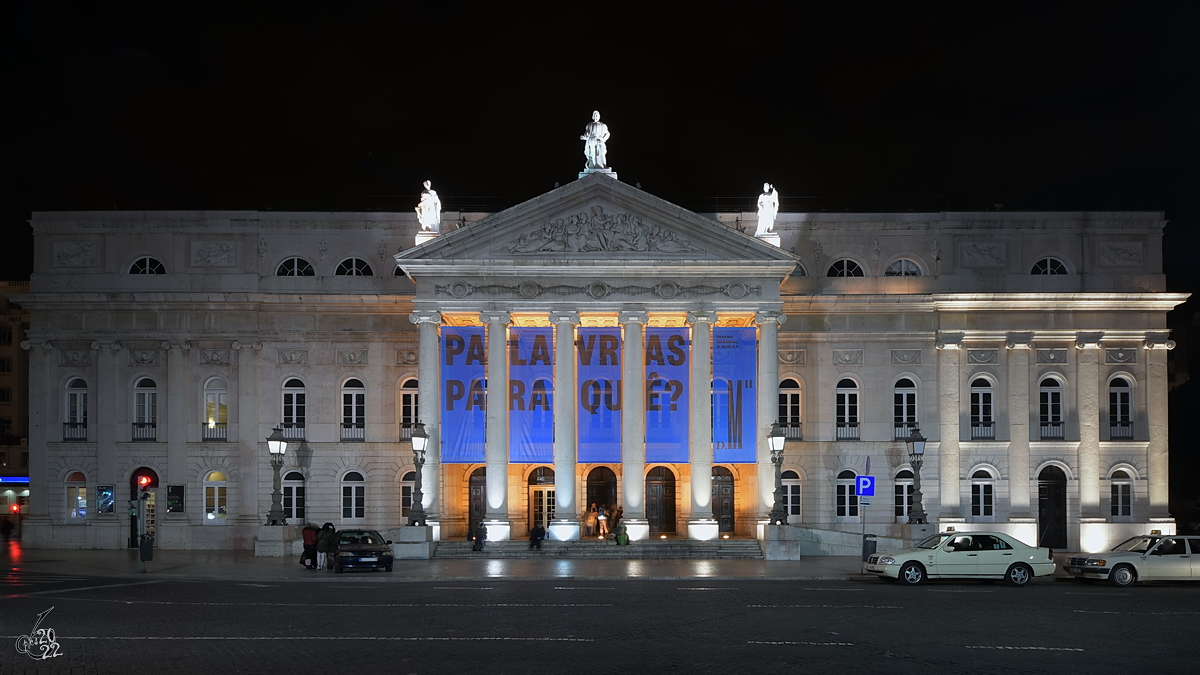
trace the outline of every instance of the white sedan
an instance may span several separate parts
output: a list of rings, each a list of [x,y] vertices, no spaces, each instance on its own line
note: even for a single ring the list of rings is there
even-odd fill
[[[869,557],[866,569],[886,580],[897,580],[908,585],[917,585],[928,579],[1002,579],[1015,586],[1025,586],[1033,577],[1054,574],[1055,568],[1052,550],[1044,547],[1031,547],[1005,533],[989,532],[964,532],[946,531],[928,537],[911,548],[874,554]]]
[[[1172,580],[1191,580],[1200,579],[1200,536],[1185,537],[1153,533],[1149,535],[1135,536],[1116,546],[1108,552],[1096,554],[1074,554],[1069,557],[1063,569],[1073,577],[1086,580],[1105,579],[1118,586],[1128,586],[1137,581]]]

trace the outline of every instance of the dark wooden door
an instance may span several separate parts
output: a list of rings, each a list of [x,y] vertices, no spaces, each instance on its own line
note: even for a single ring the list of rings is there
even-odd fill
[[[473,537],[475,530],[480,522],[484,519],[486,512],[486,473],[484,468],[479,468],[474,471],[470,477],[469,496],[468,528]]]
[[[672,533],[677,531],[675,516],[675,482],[673,474],[661,466],[651,471],[646,482],[646,504],[649,529],[650,533]]]
[[[1067,544],[1066,482],[1064,473],[1055,467],[1047,467],[1039,476],[1038,511],[1038,546],[1060,549],[1065,549]]]
[[[615,474],[612,470],[606,467],[598,467],[589,472],[586,485],[587,495],[587,501],[584,507],[589,510],[594,503],[598,507],[604,507],[608,510],[614,510],[619,504],[617,497],[617,482]]]
[[[734,532],[734,494],[733,477],[730,471],[722,467],[714,467],[712,478],[712,505],[714,518],[718,521],[720,532]]]

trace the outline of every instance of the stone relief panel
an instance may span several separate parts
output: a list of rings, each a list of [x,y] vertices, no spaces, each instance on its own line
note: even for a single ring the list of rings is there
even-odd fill
[[[236,266],[236,245],[230,242],[192,242],[191,247],[191,264],[196,267],[231,267]]]
[[[1097,246],[1097,262],[1099,267],[1137,267],[1142,265],[1143,261],[1142,246],[1141,242],[1099,242]]]
[[[77,267],[81,268],[96,267],[98,263],[97,254],[97,244],[93,242],[62,242],[53,244],[53,266],[58,267]]]
[[[992,349],[967,349],[968,363],[975,364],[994,364],[998,363],[998,350]]]
[[[643,222],[641,217],[626,213],[608,214],[601,205],[592,205],[588,210],[576,214],[543,222],[538,228],[524,233],[506,245],[508,252],[517,255],[534,255],[545,252],[614,252],[625,251],[667,253],[691,253],[703,251],[673,231],[659,225]]]
[[[921,363],[921,349],[891,349],[891,363],[895,365],[917,365]]]
[[[142,366],[156,366],[160,365],[160,358],[161,351],[158,349],[132,348],[129,351],[129,365]]]
[[[62,349],[60,352],[60,365],[67,366],[83,366],[91,364],[91,350],[85,349]]]
[[[1130,348],[1118,348],[1114,349],[1105,349],[1105,362],[1108,364],[1131,364],[1136,363],[1137,350]]]
[[[862,365],[864,357],[864,350],[860,349],[833,349],[832,360],[834,366],[845,365]]]
[[[735,281],[720,285],[704,284],[685,286],[670,280],[660,282],[652,286],[632,285],[615,286],[604,281],[595,281],[581,286],[565,284],[545,286],[533,281],[526,281],[516,285],[493,284],[476,285],[461,281],[443,285],[435,285],[435,293],[460,299],[475,294],[518,297],[531,299],[544,295],[556,295],[560,296],[583,295],[596,299],[617,295],[633,296],[654,295],[664,299],[670,299],[682,296],[724,295],[733,299],[740,299],[752,295],[761,295],[762,287]]]
[[[308,365],[308,349],[277,349],[277,363],[287,365]]]
[[[198,349],[199,363],[209,365],[230,365],[231,359],[231,350],[209,349]]]
[[[961,266],[974,268],[1001,267],[1006,266],[1006,247],[1004,242],[962,242],[961,247]]]
[[[409,349],[396,349],[396,365],[409,365],[416,364],[418,360],[417,350]]]
[[[790,365],[806,365],[806,349],[789,349],[778,351],[779,362]]]
[[[1037,349],[1036,362],[1039,364],[1066,364],[1068,357],[1068,351],[1065,349]]]
[[[360,365],[367,364],[368,352],[367,348],[358,348],[354,349],[338,349],[336,352],[336,360],[339,365]]]

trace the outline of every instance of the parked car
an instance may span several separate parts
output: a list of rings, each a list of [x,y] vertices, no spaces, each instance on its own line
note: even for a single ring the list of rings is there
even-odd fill
[[[1128,586],[1137,581],[1200,579],[1200,536],[1185,536],[1154,534],[1133,537],[1117,545],[1107,552],[1095,554],[1077,554],[1068,556],[1064,569],[1070,576],[1086,580],[1105,579],[1118,586]]]
[[[965,532],[948,531],[931,535],[911,548],[873,554],[868,558],[867,571],[880,575],[881,579],[889,581],[897,580],[906,585],[917,585],[928,579],[1002,579],[1015,586],[1024,586],[1036,576],[1051,575],[1055,570],[1052,551],[1044,547],[1031,547],[1005,533],[991,532]]]
[[[335,573],[342,573],[344,569],[382,568],[389,572],[393,569],[393,554],[390,546],[392,540],[387,540],[376,530],[342,530],[337,533],[336,548],[333,565]]]

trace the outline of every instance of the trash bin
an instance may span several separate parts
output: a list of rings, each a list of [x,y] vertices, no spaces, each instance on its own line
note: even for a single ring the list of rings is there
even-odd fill
[[[147,535],[141,535],[141,539],[139,544],[140,554],[140,560],[144,562],[153,560],[153,539],[151,535],[145,534]]]
[[[862,551],[862,562],[867,562],[870,555],[874,554],[877,550],[877,542],[876,535],[872,534],[863,534]]]

